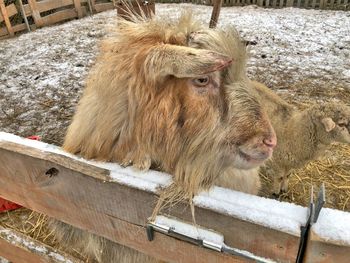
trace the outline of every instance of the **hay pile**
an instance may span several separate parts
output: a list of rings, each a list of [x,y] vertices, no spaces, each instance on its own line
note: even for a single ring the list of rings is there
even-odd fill
[[[0,226],[5,228],[14,230],[32,238],[40,242],[50,246],[56,249],[63,250],[59,244],[55,239],[53,234],[47,226],[48,217],[46,215],[35,212],[25,208],[21,208],[19,209],[2,213],[0,213]],[[74,257],[83,261],[84,262],[95,263],[95,261],[91,261],[85,256],[81,254],[76,250],[72,249],[72,250],[66,252]]]
[[[350,212],[350,146],[343,144],[333,144],[331,148],[322,156],[317,160],[311,162],[303,168],[295,170],[290,177],[289,188],[288,192],[279,197],[280,201],[292,202],[304,206],[309,206],[311,185],[314,185],[314,194],[316,195],[320,186],[324,181],[326,190],[326,202],[325,207],[333,208]],[[316,82],[312,80],[305,80],[286,87],[286,82],[283,76],[277,86],[271,86],[281,97],[301,110],[317,103],[322,103],[336,100],[348,104],[350,100],[350,90],[345,84],[332,87],[325,89],[320,89]],[[267,197],[271,197],[272,189],[272,178],[269,178],[262,174],[261,176],[263,187],[261,195]],[[327,82],[320,77],[318,81]]]
[[[335,208],[341,210],[350,211],[350,146],[339,144],[334,144],[324,157],[310,163],[302,169],[295,170],[290,177],[289,188],[287,193],[282,194],[278,199],[282,201],[291,202],[304,206],[309,206],[311,186],[313,185],[316,193],[323,182],[325,183],[326,193],[326,202],[325,207]],[[260,174],[263,182],[263,191],[262,196],[271,197],[272,182],[272,178],[268,178],[264,174]]]

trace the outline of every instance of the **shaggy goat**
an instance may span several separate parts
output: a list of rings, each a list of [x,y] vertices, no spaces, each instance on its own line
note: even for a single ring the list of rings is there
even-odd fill
[[[279,143],[274,152],[273,158],[267,162],[264,168],[265,173],[273,177],[274,182],[273,187],[273,193],[277,195],[288,190],[288,185],[289,177],[293,169],[301,168],[309,162],[315,159],[324,153],[324,152],[333,142],[350,143],[350,107],[338,102],[323,103],[318,105],[312,106],[302,111],[295,109],[289,104],[264,85],[257,82],[253,82],[255,88],[259,94],[262,104],[264,104],[273,126],[276,132]]]
[[[245,74],[245,48],[238,35],[231,32],[228,39],[223,39],[229,49],[222,53],[186,46],[192,32],[200,30],[200,26],[187,15],[175,23],[165,23],[156,19],[133,22],[119,21],[117,35],[105,41],[102,54],[99,58],[87,81],[87,85],[65,139],[64,150],[87,158],[121,163],[136,164],[139,168],[146,169],[151,166],[174,175],[174,184],[180,186],[182,192],[191,197],[200,190],[209,188],[218,175],[230,167],[246,169],[256,167],[270,157],[276,142],[274,130],[256,97],[251,94],[253,90]]]
[[[119,21],[116,35],[106,40],[102,48],[102,52],[88,78],[87,85],[65,139],[64,149],[69,152],[80,155],[88,159],[117,162],[126,165],[133,165],[141,169],[155,168],[173,175],[174,183],[161,194],[161,199],[191,199],[198,191],[210,188],[218,176],[223,173],[230,174],[231,168],[250,169],[258,166],[271,157],[276,141],[276,136],[267,116],[254,94],[254,90],[245,73],[245,47],[236,32],[228,31],[221,39],[227,49],[220,53],[210,49],[201,49],[189,46],[192,33],[203,29],[188,15],[184,15],[177,21],[138,18],[133,21]],[[62,223],[57,222],[52,224],[65,244],[77,244],[87,253],[92,254],[102,262],[153,262],[153,258]]]

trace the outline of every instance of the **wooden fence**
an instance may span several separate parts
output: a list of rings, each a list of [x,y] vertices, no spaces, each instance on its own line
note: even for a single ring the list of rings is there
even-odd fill
[[[273,260],[267,261],[257,261],[198,246],[172,237],[163,233],[156,232],[153,241],[147,241],[146,226],[158,197],[156,191],[166,175],[152,176],[146,173],[134,173],[130,170],[86,161],[65,153],[57,147],[39,142],[24,139],[8,134],[0,132],[0,196],[4,198],[86,230],[105,237],[111,240],[168,262],[204,263],[277,262],[295,262],[300,241],[300,228],[306,221],[306,208],[298,207],[288,203],[276,203],[276,201],[226,190],[223,196],[219,195],[223,189],[214,189],[210,195],[200,195],[194,199],[196,207],[195,211],[197,224],[205,228],[214,230],[222,235],[227,246],[252,253],[257,256]],[[319,222],[312,227],[308,237],[304,262],[323,262],[334,263],[347,262],[350,257],[350,223],[350,213],[330,209],[320,214]],[[21,235],[7,229],[0,229],[0,255],[14,262],[60,262],[52,260],[53,253],[64,254],[27,237],[14,238]],[[171,208],[166,214],[186,222],[193,222],[189,207],[180,204]],[[78,262],[67,255],[67,262]],[[236,211],[244,211],[236,214]]]
[[[17,33],[42,27],[62,22],[69,20],[86,16],[89,13],[96,13],[115,8],[115,1],[97,0],[28,0],[27,4],[22,5],[20,1],[6,6],[4,0],[0,0],[0,26],[4,23],[4,27],[0,27],[0,39],[15,35]],[[11,22],[11,18],[16,16],[22,17],[24,22],[18,23]],[[25,23],[29,20],[28,24]]]
[[[321,9],[344,10],[350,10],[350,0],[223,0],[223,6],[237,6],[256,5],[261,7],[272,8],[294,7],[303,8]],[[157,0],[157,2],[164,3],[188,3],[208,5],[213,5],[214,0]]]
[[[27,4],[21,5],[22,1],[18,1],[6,6],[4,0],[0,0],[0,39],[11,37],[18,33],[62,22],[68,20],[84,17],[88,14],[96,13],[115,8],[118,0],[28,0]],[[275,8],[290,7],[329,9],[350,10],[350,0],[223,0],[223,6],[241,6],[254,4],[263,7]],[[156,2],[165,3],[188,3],[208,5],[212,5],[214,0],[156,0]],[[17,15],[23,19],[16,19],[16,23],[10,20]],[[17,20],[21,21],[18,24]]]

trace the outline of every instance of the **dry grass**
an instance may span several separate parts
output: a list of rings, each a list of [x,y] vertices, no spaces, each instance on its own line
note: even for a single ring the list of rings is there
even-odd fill
[[[13,229],[17,231],[33,238],[41,242],[48,244],[55,245],[54,237],[47,227],[46,228],[47,217],[43,215],[29,210],[24,208],[13,210],[13,211],[1,213],[0,220],[0,226],[9,229]]]
[[[350,211],[350,146],[342,144],[334,144],[319,160],[313,161],[303,168],[294,171],[291,175],[288,192],[280,196],[278,200],[292,202],[303,206],[307,206],[310,199],[310,191],[312,184],[316,193],[323,182],[325,183],[326,191],[326,207],[347,211]],[[348,104],[350,100],[350,89],[343,84],[330,87],[325,86],[327,82],[321,78],[316,81],[312,80],[306,80],[302,82],[296,83],[285,88],[286,82],[282,77],[279,84],[273,87],[279,94],[283,98],[300,109],[304,109],[309,106],[316,103],[321,103],[333,100],[341,101]],[[268,178],[262,174],[261,175],[263,185],[262,196],[271,197],[272,187],[272,178]]]
[[[41,242],[54,248],[63,250],[54,237],[53,233],[47,226],[48,217],[46,215],[35,212],[25,208],[21,208],[19,209],[2,213],[0,213],[0,226],[5,228],[14,230]],[[86,257],[79,253],[79,251],[73,249],[66,252],[75,257],[84,261],[85,262],[94,263],[93,261],[89,261]]]
[[[310,199],[310,193],[311,185],[313,185],[316,192],[323,182],[325,183],[326,191],[326,207],[334,208],[341,210],[350,211],[350,146],[339,144],[334,144],[324,157],[310,163],[306,167],[294,171],[291,175],[288,192],[280,196],[279,200],[283,201],[292,202],[300,205],[307,206]],[[269,197],[271,194],[272,178],[269,178],[262,174],[261,176],[263,183],[263,195]]]

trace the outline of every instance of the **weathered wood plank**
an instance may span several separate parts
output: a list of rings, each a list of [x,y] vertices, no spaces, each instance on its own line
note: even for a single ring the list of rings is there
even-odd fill
[[[18,32],[23,31],[27,29],[26,24],[22,23],[23,24],[19,24],[12,27],[14,32]],[[7,29],[5,28],[0,28],[0,37],[7,35]],[[31,29],[35,29],[35,27],[33,26],[31,26]]]
[[[63,252],[55,250],[51,247],[41,243],[34,239],[24,235],[16,231],[0,227],[0,256],[1,256],[15,263],[19,262],[32,263],[83,263],[82,261],[67,254]]]
[[[312,0],[312,8],[315,8],[316,6],[316,0]]]
[[[42,27],[44,25],[40,14],[40,9],[39,11],[38,6],[36,0],[28,0],[28,2],[31,12],[31,14],[37,27]]]
[[[81,0],[74,0],[74,4],[76,12],[77,12],[78,18],[82,18],[83,15],[81,7]]]
[[[65,20],[69,20],[77,17],[77,14],[75,10],[73,9],[68,9],[70,10],[65,10],[59,11],[49,15],[42,17],[43,24],[46,25],[51,25]]]
[[[13,143],[0,141],[0,196],[29,208],[43,213],[84,229],[88,229],[93,232],[125,245],[130,246],[145,253],[155,253],[154,249],[158,246],[163,246],[161,241],[156,247],[153,242],[140,245],[132,245],[135,240],[130,240],[129,232],[122,232],[124,227],[118,228],[125,222],[144,227],[153,210],[158,197],[154,193],[141,190],[110,181],[104,169],[98,168],[79,161],[55,154],[45,152],[32,148],[21,146],[15,147]],[[274,258],[284,262],[295,262],[299,241],[298,237],[262,226],[255,223],[246,221],[208,209],[196,207],[196,218],[199,225],[216,231],[224,235],[226,244],[233,247],[249,251],[257,255],[267,258]],[[192,222],[191,210],[186,206],[181,205],[171,208],[171,215],[188,222]],[[49,177],[45,172],[54,167],[59,171],[57,175]],[[165,260],[171,260],[178,255],[178,250],[175,254],[160,255]],[[191,258],[189,262],[203,262],[204,256],[201,261]],[[140,236],[145,231],[137,230]],[[199,255],[203,255],[201,250],[196,251]],[[218,255],[218,259],[225,259]],[[163,251],[169,249],[162,247]]]
[[[13,4],[11,4],[7,6],[6,7],[8,17],[10,17],[18,13],[15,5]],[[4,19],[2,14],[0,11],[0,22],[4,21]]]
[[[116,8],[115,7],[113,3],[98,3],[100,4],[95,4],[95,9],[97,13],[109,10]]]
[[[331,243],[326,241],[321,238],[316,234],[311,229],[307,246],[306,256],[305,254],[304,262],[323,262],[332,263],[349,262],[350,256],[350,251],[349,247],[339,244]]]
[[[222,4],[223,4],[223,0],[214,0],[213,3],[213,7],[211,16],[209,26],[211,28],[215,28],[218,22],[219,17]]]
[[[73,0],[43,0],[37,2],[37,7],[39,11],[39,12],[43,12],[59,8],[75,4],[74,2],[73,4]]]
[[[287,0],[286,5],[286,7],[292,7],[294,2],[294,0]]]
[[[14,36],[14,32],[10,21],[9,19],[9,15],[7,11],[7,9],[5,5],[4,0],[0,0],[0,9],[3,19],[5,23],[5,25],[9,35],[12,36]]]

